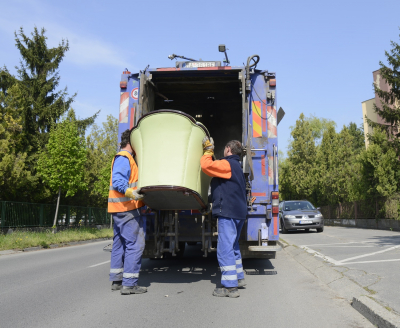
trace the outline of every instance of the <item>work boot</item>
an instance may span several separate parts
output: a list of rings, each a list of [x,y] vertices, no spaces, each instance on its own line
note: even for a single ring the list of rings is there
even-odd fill
[[[120,290],[122,287],[122,281],[113,281],[112,283],[111,290],[113,291]]]
[[[245,283],[245,279],[243,278],[244,279],[239,279],[238,282],[238,288],[244,288],[247,284]]]
[[[213,296],[221,297],[225,297],[236,298],[240,296],[239,292],[237,287],[229,288],[221,287],[223,288],[215,288],[213,294]]]
[[[136,286],[122,286],[121,293],[121,295],[139,294],[142,294],[147,292],[147,288],[146,287]]]

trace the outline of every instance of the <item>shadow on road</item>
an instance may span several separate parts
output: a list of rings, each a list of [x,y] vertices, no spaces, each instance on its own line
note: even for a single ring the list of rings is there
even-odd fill
[[[177,259],[161,259],[157,260],[143,259],[140,275],[140,283],[144,286],[149,286],[153,283],[192,283],[203,280],[207,280],[216,285],[220,284],[221,274],[218,267],[218,263],[216,253],[209,254],[207,258],[203,258],[200,245],[195,246],[186,246],[185,254],[183,258]],[[243,259],[243,267],[246,275],[275,275],[278,271],[273,271],[274,267],[268,259]]]
[[[371,242],[377,244],[381,246],[395,246],[400,245],[400,235],[395,235],[391,236],[374,236],[367,238],[368,242]]]

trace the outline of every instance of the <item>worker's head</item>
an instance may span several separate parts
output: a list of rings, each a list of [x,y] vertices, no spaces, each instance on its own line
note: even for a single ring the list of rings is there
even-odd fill
[[[240,141],[236,140],[230,140],[226,145],[224,151],[224,157],[232,155],[236,155],[241,156],[242,152],[242,145]]]
[[[121,134],[121,140],[120,145],[121,149],[124,149],[129,151],[130,150],[125,148],[131,148],[130,143],[130,130],[128,129]],[[132,152],[131,149],[130,151]]]

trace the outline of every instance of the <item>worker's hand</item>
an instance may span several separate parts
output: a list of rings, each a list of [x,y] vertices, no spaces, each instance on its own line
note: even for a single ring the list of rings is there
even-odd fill
[[[209,155],[213,156],[214,154],[214,143],[213,138],[208,138],[207,136],[205,137],[204,137],[202,142],[203,148],[203,155]]]
[[[200,212],[201,212],[201,214],[205,216],[211,213],[212,209],[212,207],[210,203],[208,203],[206,208],[202,208]]]
[[[142,194],[140,194],[140,189],[133,190],[135,189],[131,188],[128,188],[125,193],[125,196],[134,199],[135,201],[139,201],[144,199],[144,195]]]

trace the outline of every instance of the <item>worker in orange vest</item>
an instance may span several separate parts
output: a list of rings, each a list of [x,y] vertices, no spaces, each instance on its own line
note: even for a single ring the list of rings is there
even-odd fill
[[[114,222],[114,230],[113,245],[111,255],[110,280],[112,283],[111,291],[120,290],[122,295],[137,294],[141,294],[147,292],[147,288],[138,286],[138,281],[141,264],[141,260],[145,245],[146,219],[143,214],[145,210],[145,206],[142,201],[144,197],[137,188],[138,176],[138,168],[133,157],[134,152],[130,144],[130,130],[122,132],[120,145],[121,151],[117,153],[112,162],[110,184],[108,202],[108,212],[112,213],[112,217]]]

